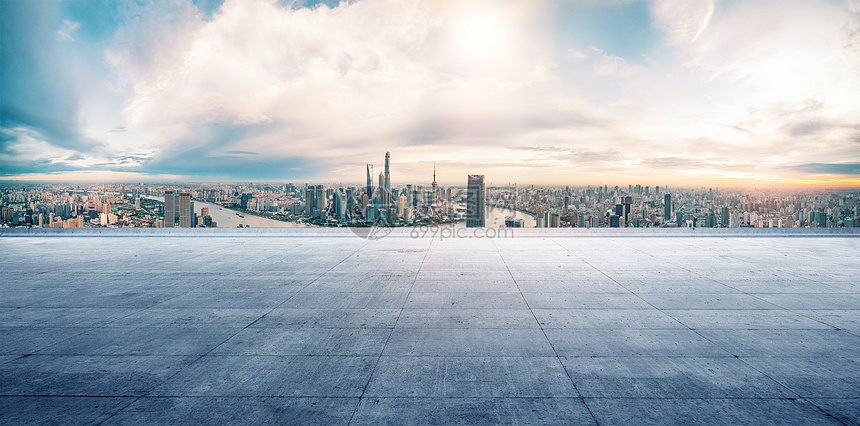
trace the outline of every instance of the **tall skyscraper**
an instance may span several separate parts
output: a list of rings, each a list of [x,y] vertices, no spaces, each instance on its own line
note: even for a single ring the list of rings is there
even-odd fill
[[[420,197],[421,193],[420,186],[419,186],[412,190],[412,202],[411,206],[414,211],[420,211],[421,204],[421,200]]]
[[[391,194],[390,169],[390,152],[386,152],[385,157],[384,173],[383,190],[384,188],[382,199],[383,197],[383,202],[384,208],[390,208],[392,203]]]
[[[398,217],[402,217],[407,207],[407,198],[405,195],[401,195],[398,197],[397,210],[397,215]]]
[[[315,187],[311,185],[306,187],[305,198],[305,214],[311,217],[315,204]]]
[[[346,207],[345,205],[347,219],[351,219],[353,216],[353,212],[355,205],[355,201],[354,188],[349,186],[346,190],[345,199],[346,197]]]
[[[467,218],[466,227],[485,227],[485,192],[484,175],[468,175],[467,192],[467,197],[466,201],[467,207]]]
[[[174,191],[174,219],[173,217],[174,223],[178,221],[180,217],[180,210],[179,212],[180,204],[180,192],[178,191]]]
[[[371,163],[367,163],[367,171],[366,192],[367,198],[372,201],[373,195],[373,166]]]
[[[315,212],[318,211],[321,218],[324,219],[326,218],[327,205],[327,201],[325,187],[322,185],[317,185],[315,193],[315,204],[314,208]]]
[[[810,212],[810,219],[811,225],[813,224],[817,227],[823,228],[827,227],[827,216],[826,212],[814,210]]]
[[[431,184],[431,189],[434,195],[434,200],[438,199],[437,190],[436,174],[435,169],[435,163],[434,161],[433,176],[433,180]]]
[[[171,228],[175,226],[175,196],[173,190],[165,190],[164,195],[164,228]]]
[[[539,228],[547,228],[548,226],[548,217],[549,213],[545,212],[539,212],[536,217],[536,227]]]
[[[180,193],[180,201],[179,205],[180,209],[180,216],[179,227],[184,228],[188,228],[192,227],[191,218],[191,197],[190,192],[184,191]]]
[[[671,206],[672,203],[671,198],[671,194],[665,194],[664,199],[664,219],[668,222],[671,218],[672,207]]]
[[[339,220],[346,220],[346,205],[347,203],[346,196],[341,188],[334,192],[333,196],[333,200],[335,209],[335,214]]]
[[[729,214],[730,216],[729,208],[724,206],[721,210],[721,224],[720,222],[721,227],[729,227],[730,218]]]
[[[628,195],[623,197],[622,196],[623,214],[623,218],[625,223],[632,221],[632,209],[633,197]]]
[[[712,228],[716,227],[717,225],[717,216],[714,214],[710,212],[706,214],[705,219],[705,227]]]

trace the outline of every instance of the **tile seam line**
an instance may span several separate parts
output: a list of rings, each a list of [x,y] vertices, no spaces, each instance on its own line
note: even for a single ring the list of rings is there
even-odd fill
[[[552,342],[547,335],[545,330],[536,316],[533,310],[524,295],[516,279],[508,266],[504,257],[496,244],[494,239],[491,240],[508,273],[513,280],[517,288],[519,294],[529,310],[547,342],[555,355],[556,360],[564,372],[576,393],[578,397],[577,399],[584,405],[595,425],[600,426],[592,410],[588,405],[584,398],[583,394],[579,390],[575,382],[567,370]]]
[[[364,397],[374,375],[379,363],[392,336],[407,304],[410,296],[416,283],[422,267],[429,253],[433,243],[433,239],[431,238],[422,258],[409,289],[395,321],[391,328],[387,337],[372,368],[367,381],[362,389],[355,407],[347,423],[348,426],[352,424],[354,419],[360,408]]]
[[[751,359],[768,359],[772,356],[741,356],[737,357],[731,354],[721,355],[694,354],[690,355],[653,355],[607,354],[599,355],[587,354],[585,355],[567,355],[563,358],[641,358],[674,359],[686,358],[693,359],[730,359],[734,358]],[[371,358],[377,355],[341,355],[295,354],[208,354],[207,356],[215,358],[241,358],[245,357],[272,358],[312,358],[316,357],[339,358]],[[538,356],[532,355],[506,355],[502,356],[486,355],[458,355],[454,356],[448,355],[394,355],[390,357],[403,358],[544,358],[548,359],[555,358],[555,355]],[[88,354],[63,355],[53,354],[45,354],[43,355],[32,355],[38,357],[65,357],[72,356],[77,357],[106,358],[129,357],[148,358],[191,358],[197,355],[140,355],[136,354],[122,355]],[[801,360],[813,358],[809,356],[781,356],[780,359]],[[860,357],[848,357],[847,359],[860,361]],[[7,362],[16,361],[13,359]]]
[[[141,398],[184,398],[195,399],[218,398],[254,399],[340,399],[346,400],[356,399],[356,396],[283,395],[190,395],[149,395]],[[590,396],[584,398],[591,399],[616,400],[751,400],[776,401],[780,400],[797,401],[801,398],[787,397],[650,397],[628,396]],[[576,400],[580,398],[575,396],[440,396],[380,396],[379,399],[424,399],[428,400],[441,399],[460,400],[481,399],[543,399]],[[13,394],[11,395],[0,395],[0,398],[138,398],[138,395],[92,395],[86,394],[64,395],[42,394]],[[833,400],[860,400],[860,397],[823,397],[814,399]]]
[[[584,355],[567,355],[563,358],[681,358],[714,359],[740,358],[728,353],[724,355],[695,354],[691,355],[620,355],[616,354],[596,355],[592,354]],[[346,355],[342,354],[334,355],[304,354],[244,354],[230,353],[228,354],[206,354],[210,357],[270,357],[309,358],[318,357],[341,358],[364,358],[372,357],[376,355]],[[41,357],[66,357],[70,356],[81,357],[101,357],[105,358],[114,357],[164,358],[190,358],[198,355],[170,355],[110,354],[38,354],[30,356]],[[442,357],[453,358],[555,358],[555,355],[538,356],[532,355],[458,355],[454,356],[448,355],[394,355],[390,357],[405,358],[438,358]],[[781,356],[780,359],[809,359],[809,356]],[[742,358],[751,359],[772,358],[769,356],[743,356]],[[849,357],[848,359],[856,359],[860,362],[860,357]],[[15,353],[8,356],[17,356]],[[350,330],[352,328],[344,328]]]
[[[351,257],[356,254],[359,253],[367,246],[368,242],[366,240],[363,245],[355,250],[347,256],[342,259],[326,271],[321,272],[318,276],[287,297],[282,301],[242,329],[253,327],[252,326],[275,310],[282,306],[293,298],[298,294],[320,280],[326,274],[332,271]],[[261,259],[256,264],[272,258],[278,255],[272,255],[265,259]]]
[[[258,321],[285,303],[298,293],[298,291],[288,297],[283,301],[249,324],[239,329],[234,333],[229,336],[220,343],[214,346],[207,351],[190,362],[178,368],[176,372],[167,377],[159,383],[159,385],[165,383],[209,354],[232,338]],[[103,420],[97,423],[100,426],[142,398],[149,395],[152,391],[151,389],[139,396],[132,401]],[[339,262],[326,271],[321,273],[319,276],[302,288],[303,289],[320,279],[327,272],[333,269],[361,250],[368,243],[366,242],[362,246],[351,253]],[[265,259],[260,259],[252,264],[262,263]],[[276,256],[273,255],[266,258],[267,259]]]
[[[655,306],[608,275],[600,269],[595,268],[611,280],[629,291],[641,300],[679,323],[716,347],[737,359],[744,365],[760,374],[796,396],[800,400],[811,405],[820,412],[842,424],[847,424],[823,409],[791,388],[750,364],[743,359],[712,340],[703,335],[697,330],[692,328],[678,319],[674,316]],[[592,265],[553,239],[551,240],[587,264]],[[783,307],[756,297],[752,296],[756,299],[777,307],[777,310],[787,310]],[[673,265],[701,277],[700,273],[692,271],[682,266],[669,262]],[[720,282],[720,284],[737,291],[739,290],[727,284]],[[742,294],[749,295],[748,293],[741,291]],[[648,254],[653,258],[656,256]]]
[[[792,393],[797,395],[797,399],[801,400],[809,404],[827,416],[843,424],[845,423],[816,404],[809,398],[803,396],[793,389],[765,372],[749,363],[743,358],[729,351],[717,343],[703,335],[698,331],[706,329],[695,329],[685,324],[674,316],[667,312],[659,310],[674,319],[697,334],[698,335],[726,352],[731,354],[749,368],[757,372]],[[782,311],[795,314],[822,324],[832,328],[832,331],[843,331],[850,336],[855,334],[838,328],[815,318],[797,312],[761,298],[752,293],[744,291],[722,281],[712,280],[726,287],[763,302],[776,307],[776,309],[769,309],[776,311]],[[676,263],[669,261],[670,264],[692,273],[700,277],[707,279],[702,273],[696,272]],[[645,253],[654,258],[655,256]],[[688,242],[683,244],[690,245]],[[813,282],[812,280],[807,279],[808,281]]]

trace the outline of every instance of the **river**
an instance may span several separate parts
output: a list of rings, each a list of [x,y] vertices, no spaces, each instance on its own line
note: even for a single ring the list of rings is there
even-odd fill
[[[509,209],[491,206],[487,205],[485,209],[485,226],[498,228],[504,225],[506,217],[512,217],[516,219],[523,219],[523,228],[532,228],[536,227],[536,221],[535,217],[527,213],[522,212]],[[460,222],[455,226],[460,227],[465,227],[465,222]]]
[[[243,227],[262,228],[297,227],[309,227],[312,225],[280,221],[266,218],[247,213],[239,212],[225,208],[215,204],[195,200],[193,201],[195,211],[199,217],[202,208],[209,208],[209,214],[216,223],[218,228],[234,228],[241,224]],[[154,199],[163,202],[163,196],[149,196],[148,198]]]

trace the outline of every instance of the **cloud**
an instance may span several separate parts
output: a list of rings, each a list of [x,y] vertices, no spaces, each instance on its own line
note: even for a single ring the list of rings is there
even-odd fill
[[[860,87],[860,18],[847,2],[719,2],[704,0],[614,4],[593,1],[582,7],[513,0],[493,3],[424,0],[339,2],[246,0],[118,2],[109,15],[115,22],[106,40],[92,40],[97,23],[51,3],[14,2],[2,14],[3,95],[0,99],[0,151],[5,173],[22,173],[28,163],[38,172],[109,170],[200,178],[363,179],[362,164],[381,161],[381,153],[392,151],[397,181],[426,178],[435,160],[446,173],[477,172],[531,182],[584,181],[590,179],[672,179],[691,170],[688,182],[737,175],[743,167],[800,174],[799,164],[850,164],[860,156],[857,140],[860,106],[854,98]],[[566,24],[613,17],[622,12],[618,27],[595,36]],[[555,11],[580,13],[575,18],[555,18]]]
[[[810,121],[794,124],[789,127],[788,131],[791,136],[798,137],[816,135],[824,131],[828,130],[829,126],[827,122],[816,120],[814,121]]]
[[[860,17],[845,13],[844,9],[825,2],[796,3],[787,8],[784,2],[765,1],[744,3],[722,10],[696,44],[688,48],[692,65],[712,73],[711,81],[732,83],[736,89],[748,90],[747,99],[754,102],[782,100],[793,103],[813,97],[833,106],[844,104],[847,100],[844,89],[841,96],[835,88],[860,89],[857,69],[860,65],[860,46],[852,45],[852,31],[860,27]]]
[[[655,0],[652,9],[653,19],[667,34],[671,42],[678,44],[687,44],[694,43],[708,27],[715,10],[715,0]]]
[[[573,49],[569,49],[568,48],[566,57],[576,60],[583,60],[589,58],[588,54],[580,50]]]
[[[163,4],[133,13],[138,17],[119,33],[107,57],[119,76],[128,80],[133,93],[124,112],[130,132],[152,128],[159,155],[153,165],[175,152],[230,151],[264,152],[272,158],[307,158],[306,172],[314,171],[310,165],[337,155],[345,158],[373,146],[382,151],[402,146],[497,142],[540,125],[541,111],[523,118],[518,113],[519,102],[537,102],[542,85],[553,82],[558,65],[532,52],[532,45],[513,45],[476,63],[449,39],[460,30],[459,14],[470,14],[457,2],[393,1],[383,0],[301,9],[254,1],[226,1],[207,22],[191,8]],[[527,16],[528,3],[512,3],[485,10],[501,22],[512,18],[510,31],[517,31],[519,16]],[[198,129],[214,126],[227,132],[258,125],[266,131],[218,142]],[[174,17],[165,25],[156,24],[164,14]],[[498,67],[484,68],[496,62]]]
[[[538,158],[542,159],[557,160],[562,160],[566,162],[578,164],[598,162],[617,162],[622,160],[626,157],[619,151],[614,149],[605,151],[593,151],[584,149],[554,146],[544,146],[534,147],[516,146],[508,148],[513,150],[531,152]]]
[[[594,62],[592,67],[593,71],[593,75],[601,77],[616,77],[629,78],[635,75],[641,68],[630,64],[625,59],[618,56],[608,55],[598,48],[592,48],[599,56]]]
[[[699,159],[684,157],[659,157],[657,158],[651,158],[643,160],[641,164],[647,167],[657,169],[699,169],[710,165],[706,162]]]
[[[67,20],[64,20],[61,29],[57,31],[58,36],[60,40],[67,41],[75,41],[74,34],[80,26],[80,23]]]
[[[23,127],[39,134],[43,140],[58,147],[88,152],[98,149],[103,146],[102,142],[83,134],[79,125],[81,86],[87,78],[81,76],[81,68],[65,54],[53,23],[60,12],[58,3],[53,2],[8,2],[3,4],[3,12],[0,16],[0,61],[2,65],[2,77],[0,83],[0,128],[9,129]],[[62,26],[70,31],[79,28],[77,24],[67,20]]]
[[[823,163],[812,163],[802,164],[790,167],[789,169],[800,171],[805,173],[820,174],[856,175],[860,175],[860,163],[833,163],[829,164]]]

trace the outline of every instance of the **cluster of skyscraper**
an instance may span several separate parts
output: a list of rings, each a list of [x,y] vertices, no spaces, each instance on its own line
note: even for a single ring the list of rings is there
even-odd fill
[[[370,162],[366,166],[366,183],[365,188],[358,201],[364,222],[388,224],[401,223],[410,223],[420,215],[429,220],[451,220],[457,212],[453,209],[451,187],[446,191],[439,188],[436,181],[435,164],[432,182],[428,191],[422,186],[409,184],[399,190],[392,188],[390,167],[391,161],[390,152],[386,152],[385,156],[384,169],[378,176],[378,184],[374,189],[374,166]],[[346,211],[347,219],[352,219],[352,212],[351,203],[353,199],[348,187],[346,197]]]
[[[185,228],[195,227],[197,220],[196,214],[194,211],[194,204],[191,200],[191,193],[187,191],[164,190],[164,214],[163,227],[168,228],[176,227]]]
[[[410,185],[392,186],[391,157],[387,152],[384,171],[374,176],[372,164],[368,164],[366,185],[357,187],[256,183],[233,184],[203,183],[178,189],[174,186],[153,184],[65,184],[0,186],[0,226],[81,227],[174,227],[216,226],[208,214],[194,214],[193,199],[216,203],[221,206],[250,213],[281,220],[327,226],[360,226],[377,223],[400,225],[463,222],[468,226],[500,226],[503,218],[505,226],[578,227],[860,227],[860,193],[855,189],[734,190],[701,188],[686,189],[632,185],[612,188],[607,186],[567,187],[526,185],[485,186],[482,175],[469,175],[465,185],[440,188],[436,182],[435,167],[432,183],[427,186]],[[165,197],[163,204],[153,199],[163,193]]]
[[[398,214],[397,207],[393,202],[392,195],[390,168],[390,152],[385,153],[384,171],[379,173],[378,180],[378,185],[376,190],[374,190],[373,183],[373,164],[367,163],[367,175],[366,190],[362,197],[362,206],[365,218],[367,222],[371,222],[392,223]]]

